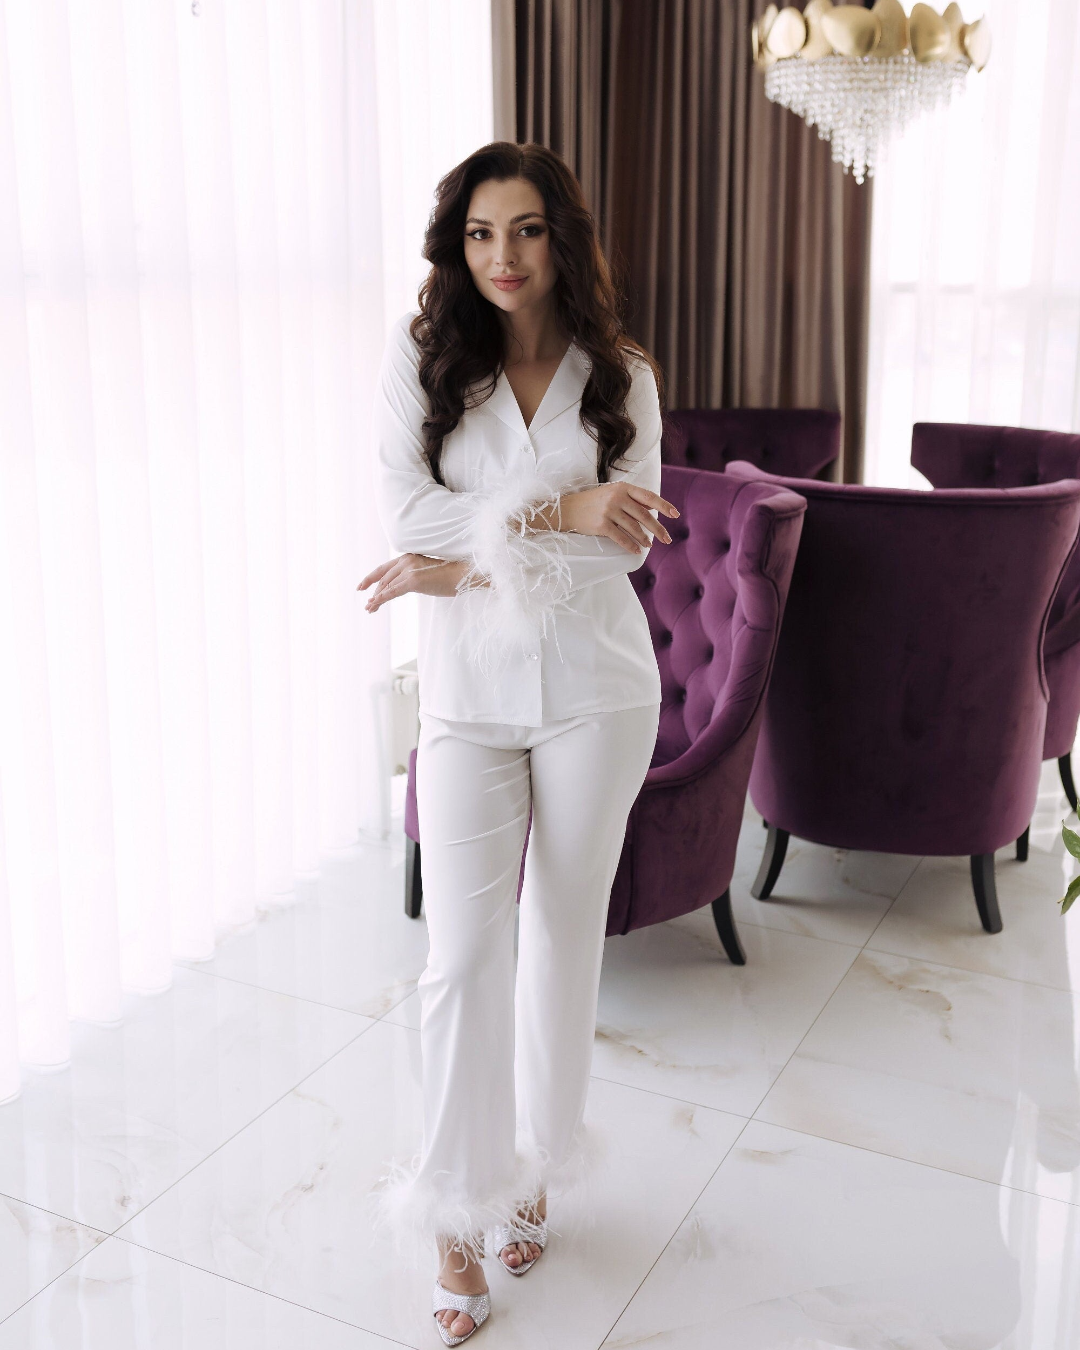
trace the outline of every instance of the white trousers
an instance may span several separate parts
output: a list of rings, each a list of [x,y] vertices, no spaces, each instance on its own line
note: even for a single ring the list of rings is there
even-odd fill
[[[407,1186],[429,1232],[469,1249],[478,1246],[483,1232],[512,1219],[519,1205],[573,1175],[583,1159],[586,1139],[583,1119],[595,1031],[598,989],[610,891],[622,849],[627,818],[645,777],[656,744],[659,704],[586,714],[534,727],[450,721],[423,715],[415,766],[424,901],[430,944],[427,966],[420,979],[424,1139]],[[531,801],[532,815],[520,908],[515,902]],[[515,918],[518,926],[515,980]]]

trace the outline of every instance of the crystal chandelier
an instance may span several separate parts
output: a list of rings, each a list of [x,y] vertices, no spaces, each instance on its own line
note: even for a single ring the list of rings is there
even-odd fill
[[[764,70],[765,95],[818,127],[819,138],[832,141],[832,159],[852,171],[859,184],[873,173],[880,146],[894,130],[899,131],[917,115],[947,103],[963,86],[970,67],[982,71],[990,55],[990,36],[986,18],[965,24],[958,3],[950,3],[941,15],[925,3],[915,3],[909,19],[898,0],[877,0],[872,9],[851,5],[833,5],[832,0],[809,0],[803,13],[791,4],[780,9],[772,3],[753,25],[751,37],[755,65]]]

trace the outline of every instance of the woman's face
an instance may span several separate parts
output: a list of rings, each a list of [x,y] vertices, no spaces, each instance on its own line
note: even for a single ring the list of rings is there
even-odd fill
[[[470,199],[465,227],[464,253],[476,287],[485,298],[508,315],[530,310],[542,311],[548,307],[558,274],[550,251],[550,235],[541,195],[532,182],[519,178],[503,181],[489,180],[475,187]],[[503,277],[524,278],[517,285],[501,286],[496,282]]]

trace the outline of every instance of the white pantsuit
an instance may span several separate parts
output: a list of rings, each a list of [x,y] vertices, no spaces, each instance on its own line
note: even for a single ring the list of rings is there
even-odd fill
[[[655,749],[661,684],[646,617],[627,575],[645,560],[606,538],[524,529],[535,506],[557,503],[562,493],[597,485],[596,444],[579,423],[580,399],[591,366],[583,349],[572,343],[528,429],[503,372],[487,401],[470,408],[443,444],[443,485],[436,482],[423,456],[422,426],[428,410],[407,314],[392,329],[378,385],[374,423],[378,512],[392,548],[465,561],[491,585],[450,597],[418,596],[420,731],[415,770],[424,900],[431,949],[420,989],[424,1127],[422,1150],[409,1166],[394,1163],[380,1193],[381,1214],[398,1233],[444,1237],[475,1253],[486,1230],[513,1221],[520,1204],[575,1177],[589,1146],[583,1123],[608,903],[628,818]],[[638,436],[610,476],[659,490],[661,426],[656,384],[646,363],[630,355],[633,385],[627,405]],[[533,812],[520,908],[515,902],[530,804]]]

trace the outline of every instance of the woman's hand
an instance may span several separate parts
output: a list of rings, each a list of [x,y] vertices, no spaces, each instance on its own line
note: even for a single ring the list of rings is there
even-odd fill
[[[647,488],[624,482],[618,482],[562,494],[558,507],[538,513],[551,529],[609,537],[633,554],[651,545],[650,534],[665,543],[671,543],[671,537],[661,522],[653,518],[650,511],[655,509],[670,517],[677,517],[681,514],[674,505]]]
[[[413,553],[406,553],[373,569],[356,588],[361,591],[375,582],[375,587],[364,606],[368,612],[374,612],[384,603],[403,594],[412,593],[451,597],[455,595],[458,584],[469,568],[469,563],[464,560],[449,561]]]

